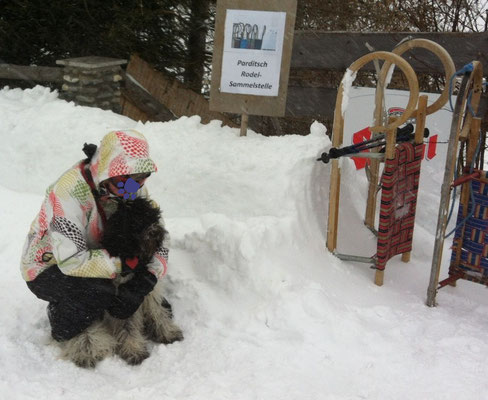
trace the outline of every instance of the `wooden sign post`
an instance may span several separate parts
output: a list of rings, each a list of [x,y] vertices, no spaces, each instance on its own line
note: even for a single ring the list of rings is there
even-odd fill
[[[253,0],[218,0],[217,8],[209,110],[241,114],[241,136],[246,135],[248,115],[284,116],[285,112],[288,81],[292,49],[297,0],[269,0],[265,2],[257,2]]]

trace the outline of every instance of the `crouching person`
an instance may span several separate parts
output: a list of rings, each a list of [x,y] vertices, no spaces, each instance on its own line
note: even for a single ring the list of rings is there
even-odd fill
[[[32,223],[22,254],[21,270],[28,287],[37,297],[48,302],[48,315],[53,339],[62,347],[64,357],[83,367],[93,367],[98,361],[115,352],[131,364],[139,364],[149,356],[146,338],[162,343],[169,343],[183,339],[182,331],[172,321],[171,307],[164,297],[160,280],[166,274],[168,253],[166,232],[156,204],[151,202],[156,211],[149,227],[143,226],[140,218],[132,218],[138,226],[127,226],[129,211],[136,210],[139,203],[149,204],[145,180],[158,169],[149,156],[148,145],[143,135],[135,131],[117,131],[106,134],[98,148],[94,145],[84,145],[87,158],[77,163],[48,188],[39,213]],[[118,220],[121,209],[125,214],[123,224]],[[102,243],[111,243],[110,251]]]

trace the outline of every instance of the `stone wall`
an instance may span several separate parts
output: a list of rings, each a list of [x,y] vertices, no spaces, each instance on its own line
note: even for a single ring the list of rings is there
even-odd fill
[[[122,79],[122,65],[126,64],[127,60],[116,59],[104,57],[91,56],[85,57],[73,58],[61,60],[57,60],[56,64],[63,66],[63,80],[60,97],[68,101],[72,101],[80,105],[97,107],[119,113],[121,112],[121,92],[120,87]]]

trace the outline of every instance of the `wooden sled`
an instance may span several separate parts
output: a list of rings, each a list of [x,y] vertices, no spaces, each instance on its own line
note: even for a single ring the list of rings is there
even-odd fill
[[[377,253],[374,257],[366,257],[347,255],[337,253],[338,210],[340,189],[340,173],[337,160],[332,164],[330,190],[329,219],[327,241],[327,248],[341,259],[373,264],[376,268],[375,283],[382,286],[386,262],[396,254],[402,254],[402,261],[409,262],[415,217],[416,194],[420,172],[421,149],[426,116],[441,109],[448,100],[449,92],[447,87],[432,105],[427,106],[427,96],[421,96],[417,105],[418,87],[416,75],[394,59],[413,48],[419,47],[429,50],[439,58],[443,65],[448,80],[455,72],[454,63],[445,49],[436,43],[425,39],[414,39],[397,46],[389,57],[382,58],[371,55],[385,52],[372,53],[361,58],[351,65],[350,71],[355,72],[369,61],[379,59],[385,60],[380,72],[375,97],[374,125],[370,130],[376,135],[381,132],[385,132],[387,137],[385,156],[385,166],[380,215],[378,231],[374,228],[376,209],[380,164],[380,158],[367,153],[358,156],[368,156],[370,160],[368,198],[364,224],[378,236]],[[385,121],[384,102],[384,94],[387,78],[392,64],[398,65],[406,76],[409,83],[410,95],[409,102],[403,115],[396,122]],[[412,187],[404,193],[415,192],[415,198],[409,198],[409,214],[397,219],[392,203],[398,200],[391,198],[391,192],[396,192],[395,181],[397,173],[394,168],[400,167],[398,159],[405,158],[405,154],[410,154],[410,159],[404,161],[418,169],[408,179]],[[405,145],[397,145],[395,136],[396,128],[410,118],[416,118],[416,128],[413,146]],[[333,147],[341,146],[343,130],[342,102],[343,84],[341,84],[336,104],[332,142]]]
[[[386,144],[385,159],[392,159],[395,157],[396,147],[396,129],[401,125],[407,121],[416,109],[419,93],[418,83],[416,75],[410,64],[398,55],[388,52],[379,51],[368,54],[355,61],[349,68],[339,88],[336,103],[332,136],[332,146],[336,148],[340,147],[343,142],[344,116],[342,108],[342,104],[347,78],[353,75],[360,69],[369,62],[376,60],[384,60],[396,65],[400,68],[407,78],[409,89],[409,99],[404,113],[397,119],[386,124],[382,124],[380,120],[376,118],[374,126],[369,129],[375,133],[384,133],[386,137]],[[326,248],[340,258],[354,261],[375,263],[372,258],[344,255],[336,253],[337,243],[340,189],[341,174],[339,164],[339,160],[333,159],[331,168],[330,189],[329,209]],[[376,276],[375,283],[382,285],[383,275],[382,273]],[[427,99],[422,100],[423,108],[422,112],[424,116]],[[420,134],[423,135],[423,127]]]
[[[430,279],[427,295],[427,306],[436,306],[436,296],[438,289],[443,247],[447,225],[448,211],[453,179],[457,163],[459,172],[464,172],[466,166],[470,165],[473,160],[474,150],[478,142],[481,121],[473,116],[472,112],[477,113],[482,91],[482,84],[483,73],[482,64],[477,61],[472,61],[473,69],[469,75],[465,74],[461,83],[454,110],[446,159],[446,164],[443,181],[441,188],[441,196],[437,224]],[[470,195],[470,187],[466,183],[463,187],[460,202],[463,207],[463,218],[467,215],[468,206]],[[461,249],[463,245],[462,240],[464,234],[462,231],[459,239],[453,250],[456,254],[458,264],[460,263]],[[446,283],[455,283],[455,277]]]

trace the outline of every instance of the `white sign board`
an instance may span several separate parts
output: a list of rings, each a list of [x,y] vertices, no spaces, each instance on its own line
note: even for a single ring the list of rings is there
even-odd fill
[[[278,96],[284,34],[285,30],[286,12],[227,9],[225,23],[222,68],[220,91],[227,93],[246,94],[262,96]]]
[[[352,87],[349,93],[349,99],[345,117],[343,146],[359,143],[372,137],[371,132],[368,127],[373,124],[373,119],[375,99],[375,88],[362,88]],[[433,170],[429,173],[439,173],[441,177],[438,184],[442,183],[442,177],[444,172],[447,153],[447,142],[449,139],[452,117],[452,113],[449,109],[449,102],[444,107],[433,114],[427,116],[426,121],[426,126],[429,130],[430,134],[428,138],[424,138],[424,151],[423,160],[427,162],[422,164],[422,169],[428,169],[432,166]],[[399,90],[387,89],[385,99],[385,108],[388,115],[401,114],[408,102],[409,96],[408,92]],[[353,158],[357,169],[363,169],[368,162],[365,158]],[[438,98],[440,94],[424,93],[419,93],[428,95],[428,105],[433,104]]]

